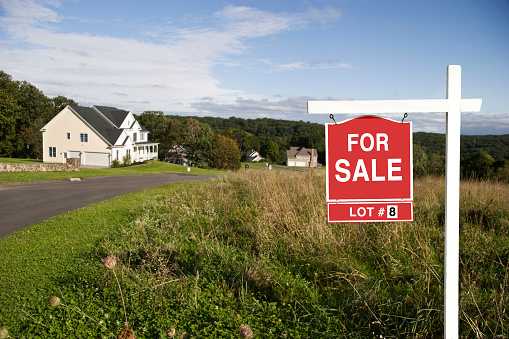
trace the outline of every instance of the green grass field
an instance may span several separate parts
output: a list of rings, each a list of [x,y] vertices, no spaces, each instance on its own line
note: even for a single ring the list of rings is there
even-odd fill
[[[249,325],[256,338],[439,338],[443,336],[444,177],[417,178],[414,183],[414,223],[326,224],[325,172],[247,171],[217,179],[162,187],[127,195],[64,214],[26,229],[0,241],[0,327],[4,326],[12,338],[115,338],[126,324],[135,331],[137,338],[166,338],[168,329],[175,328],[178,336],[185,331],[193,338],[239,338],[240,325]],[[465,180],[461,185],[460,218],[460,338],[503,338],[509,335],[509,184]],[[119,281],[118,285],[112,270],[105,269],[100,259],[110,255],[117,256],[115,271]],[[52,297],[58,297],[62,304],[52,307],[49,302]]]
[[[39,164],[43,162],[41,160],[31,159],[12,158],[10,158],[0,157],[0,163],[9,163],[14,164],[18,163],[25,164]]]
[[[212,175],[224,173],[224,171],[220,171],[213,169],[204,169],[191,167],[189,173],[186,166],[172,164],[158,161],[154,161],[147,164],[137,165],[128,167],[114,168],[102,168],[96,169],[86,168],[82,168],[77,172],[0,172],[0,184],[4,183],[36,181],[53,180],[59,180],[77,177],[83,178],[100,176],[123,175],[155,174],[168,173],[187,173],[195,175],[210,174]],[[4,158],[0,158],[0,162],[7,163],[42,163],[35,160],[31,160]]]

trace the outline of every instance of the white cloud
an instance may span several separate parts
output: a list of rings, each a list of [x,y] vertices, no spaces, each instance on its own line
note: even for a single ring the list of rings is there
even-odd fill
[[[299,120],[317,122],[328,122],[328,115],[309,115],[307,112],[307,102],[313,100],[320,100],[315,98],[303,96],[295,96],[279,100],[272,100],[266,99],[237,97],[235,102],[223,103],[211,98],[205,98],[192,104],[203,116],[217,116],[226,118],[235,116],[247,119],[266,118],[289,120]],[[326,98],[321,100],[351,100],[346,98]]]
[[[300,28],[307,22],[302,14],[275,14],[248,7],[228,6],[211,17],[217,21],[209,27],[190,27],[182,28],[170,26],[160,27],[152,31],[153,36],[157,36],[157,43],[104,35],[90,35],[85,32],[63,33],[58,26],[65,18],[55,10],[62,6],[56,1],[16,0],[0,0],[4,14],[0,19],[0,26],[10,40],[4,39],[0,51],[3,69],[17,80],[26,80],[37,86],[49,96],[63,95],[74,99],[82,105],[107,104],[137,111],[152,109],[166,110],[185,109],[193,111],[200,105],[191,105],[197,98],[208,96],[224,101],[233,101],[235,97],[248,95],[240,90],[223,89],[219,80],[213,76],[211,69],[216,64],[228,64],[228,55],[245,53],[249,47],[245,44],[248,39],[272,35]],[[321,17],[335,17],[334,11],[326,15],[322,13]]]
[[[58,2],[52,1],[41,1],[37,2],[30,0],[20,0],[16,1],[8,0],[0,0],[0,4],[6,13],[7,12],[11,18],[18,20],[18,24],[37,24],[47,22],[58,22],[60,19],[57,13],[44,5],[58,6]]]
[[[299,27],[304,22],[299,15],[277,14],[265,12],[248,7],[240,7],[229,6],[214,15],[218,18],[225,30],[243,38],[265,36],[283,32]]]
[[[354,66],[343,62],[331,60],[332,61],[319,61],[301,62],[297,62],[286,64],[281,64],[274,69],[282,71],[301,69],[333,69],[337,68],[350,69],[354,68]]]
[[[462,134],[468,135],[509,134],[509,114],[490,114],[468,113],[462,114],[461,131]]]
[[[340,10],[333,8],[329,6],[326,6],[326,8],[322,10],[319,9],[314,7],[309,7],[307,13],[313,20],[325,22],[326,21],[332,21],[341,19],[342,15],[342,13]]]

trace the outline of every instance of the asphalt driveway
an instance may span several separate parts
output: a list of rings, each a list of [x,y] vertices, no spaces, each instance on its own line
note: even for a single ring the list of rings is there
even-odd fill
[[[143,175],[115,176],[86,178],[81,181],[74,181],[66,180],[35,182],[4,184],[0,185],[0,238],[3,238],[17,231],[36,223],[53,217],[68,211],[74,210],[101,201],[129,193],[168,184],[207,179],[214,176],[199,176],[184,174],[164,174],[160,175]]]

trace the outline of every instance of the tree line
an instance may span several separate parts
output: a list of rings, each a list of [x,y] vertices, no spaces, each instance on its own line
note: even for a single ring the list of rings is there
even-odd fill
[[[320,124],[298,121],[290,121],[270,119],[245,119],[234,117],[226,118],[204,117],[192,117],[203,123],[207,123],[215,132],[228,136],[234,140],[242,155],[251,149],[258,151],[264,157],[273,162],[282,162],[284,158],[284,152],[291,146],[301,146],[317,149],[320,163],[325,164],[325,127]],[[464,178],[497,179],[509,181],[509,134],[505,135],[487,135],[483,136],[471,135],[461,135],[461,173]],[[445,134],[417,132],[413,134],[413,150],[414,172],[415,177],[429,175],[445,175]],[[176,116],[165,116],[169,119],[184,120],[186,117]]]
[[[174,149],[173,156],[186,158],[191,166],[210,167],[234,170],[240,168],[240,163],[248,151],[254,150],[260,153],[268,162],[281,163],[285,160],[285,152],[291,146],[300,146],[317,149],[319,163],[325,164],[325,129],[323,125],[309,122],[280,120],[266,118],[260,119],[201,117],[189,117],[166,115],[160,111],[146,111],[137,116],[138,121],[150,131],[150,140],[159,143],[159,159],[164,160],[167,152]],[[67,105],[78,105],[74,100],[61,96],[49,98],[40,90],[26,81],[16,81],[7,73],[0,71],[0,157],[10,157],[42,159],[42,134],[39,130]],[[509,134],[504,135],[461,136],[461,170],[464,178],[496,178],[509,181]],[[417,132],[413,134],[414,149],[413,153],[415,176],[432,175],[443,175],[445,171],[445,134]]]
[[[461,171],[462,178],[491,179],[509,181],[509,134],[504,135],[461,135],[460,139]],[[414,176],[421,176],[430,174],[435,175],[443,175],[445,172],[445,149],[446,137],[444,134],[417,132],[413,134],[413,144]]]
[[[75,101],[62,96],[51,98],[46,97],[43,92],[31,84],[25,81],[14,81],[10,75],[0,70],[0,156],[4,157],[27,158],[42,159],[42,134],[39,130],[67,105],[77,105]]]
[[[159,111],[146,111],[137,116],[137,120],[150,131],[150,139],[161,144],[159,149],[164,150],[172,149],[187,132],[180,131],[190,118],[202,124],[209,126],[213,132],[233,140],[236,145],[241,156],[241,160],[245,160],[246,153],[252,150],[259,152],[268,162],[281,163],[285,160],[285,152],[291,146],[300,146],[317,149],[320,163],[325,163],[325,138],[323,125],[299,121],[289,121],[270,119],[245,119],[232,117],[227,119],[210,117],[187,117],[171,115],[165,115]],[[159,155],[163,158],[164,154]]]

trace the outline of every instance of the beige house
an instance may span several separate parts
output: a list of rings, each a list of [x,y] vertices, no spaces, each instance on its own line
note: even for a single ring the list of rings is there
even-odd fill
[[[285,161],[287,166],[296,167],[318,167],[318,154],[316,149],[310,149],[303,147],[290,147],[290,149],[286,151]]]
[[[149,131],[139,124],[131,112],[112,107],[100,106],[83,107],[79,106],[67,106],[42,128],[43,138],[43,162],[59,163],[58,162],[66,163],[68,158],[80,158],[80,165],[110,167],[115,159],[121,162],[128,156],[133,162],[148,160],[157,158],[158,152],[158,143],[148,142],[148,135]]]

